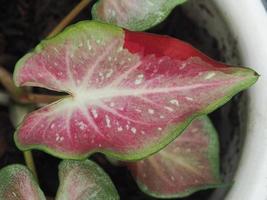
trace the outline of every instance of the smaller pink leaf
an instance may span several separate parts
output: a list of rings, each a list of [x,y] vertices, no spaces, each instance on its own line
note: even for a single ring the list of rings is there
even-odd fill
[[[142,31],[150,28],[158,24],[164,20],[176,6],[185,2],[187,0],[129,0],[99,0],[94,6],[92,10],[92,15],[94,19],[121,26],[121,27],[136,31]]]
[[[187,196],[199,190],[207,189],[216,187],[220,185],[219,170],[219,147],[217,133],[207,116],[195,119],[184,133],[163,150],[156,154],[144,160],[133,163],[129,163],[128,166],[131,172],[141,189],[148,194],[157,197],[182,197]]]
[[[115,187],[109,177],[98,165],[93,162],[88,160],[82,161],[78,161],[64,160],[59,166],[59,171],[60,185],[58,190],[56,199],[59,200],[118,200],[119,197]]]
[[[27,168],[21,165],[11,165],[6,167],[1,170],[0,171],[0,199],[3,200],[45,200],[45,197],[43,193],[36,182],[36,181],[33,176]]]

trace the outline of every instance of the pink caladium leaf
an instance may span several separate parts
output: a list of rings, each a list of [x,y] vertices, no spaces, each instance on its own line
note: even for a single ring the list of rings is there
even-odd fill
[[[115,200],[119,200],[119,196],[117,192],[115,187],[109,177],[98,165],[93,162],[89,160],[81,161],[76,161],[66,160],[61,162],[59,166],[59,171],[60,185],[57,193],[56,200]]]
[[[46,199],[43,193],[39,187],[35,179],[28,169],[25,167],[21,165],[15,164],[17,165],[11,165],[4,168],[0,170],[0,199],[3,200],[44,200]]]
[[[199,115],[206,114],[211,112],[231,99],[232,96],[256,82],[258,75],[251,69],[236,67],[230,67],[209,58],[198,51],[188,44],[170,37],[138,32],[130,32],[114,26],[93,21],[84,21],[71,26],[55,37],[41,42],[34,51],[24,56],[16,65],[14,79],[16,86],[36,86],[58,91],[69,93],[69,97],[64,98],[27,115],[15,133],[15,140],[18,147],[22,150],[33,149],[40,149],[62,158],[83,159],[95,152],[100,152],[120,160],[135,160],[143,158],[160,150],[177,137],[192,120]]]
[[[137,31],[142,31],[150,28],[158,24],[164,20],[176,6],[185,2],[186,0],[135,0],[100,0],[93,6],[92,13],[93,19],[105,22],[114,24],[130,30]]]
[[[175,140],[164,149],[150,157],[141,161],[127,164],[138,185],[144,192],[155,197],[168,198],[175,198],[187,196],[197,191],[205,189],[217,187],[221,185],[219,171],[219,144],[216,131],[207,116],[201,117],[194,120],[188,128]]]

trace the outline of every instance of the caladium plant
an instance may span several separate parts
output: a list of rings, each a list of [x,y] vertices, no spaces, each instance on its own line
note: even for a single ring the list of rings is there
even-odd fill
[[[139,187],[147,194],[160,198],[171,198],[184,197],[200,190],[221,186],[219,168],[219,143],[216,131],[208,117],[204,116],[196,119],[191,123],[181,136],[176,139],[164,149],[150,157],[138,162],[130,163],[127,164]]]
[[[160,150],[178,136],[194,118],[200,115],[210,113],[229,100],[234,95],[255,83],[259,75],[249,68],[232,67],[212,60],[188,44],[170,37],[129,31],[114,26],[93,21],[83,21],[71,26],[55,37],[45,40],[38,45],[33,52],[27,54],[17,63],[14,75],[14,81],[17,86],[35,86],[68,93],[68,97],[63,98],[28,115],[17,130],[15,136],[16,144],[20,149],[25,150],[34,148],[43,150],[61,158],[69,158],[82,159],[95,152],[102,152],[107,155],[124,160],[134,160],[141,159]]]
[[[180,4],[184,3],[187,0],[133,0],[129,1],[125,0],[100,0],[93,6],[92,13],[93,19],[113,24],[129,29],[129,30],[140,31],[146,30],[158,24],[164,20],[170,13],[173,8]]]
[[[119,198],[115,187],[108,176],[98,165],[93,162],[88,160],[84,161],[74,161],[66,160],[61,162],[59,168],[60,184],[59,189],[57,193],[56,200],[118,200]],[[44,200],[46,199],[44,195],[30,171],[25,167],[17,164],[8,166],[0,170],[0,200]]]

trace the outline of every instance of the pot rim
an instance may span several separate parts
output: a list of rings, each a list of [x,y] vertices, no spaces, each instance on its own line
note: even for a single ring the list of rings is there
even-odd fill
[[[263,66],[267,64],[267,11],[264,6],[263,1],[259,0],[258,1],[244,0],[242,2],[230,0],[213,0],[225,19],[238,43],[238,47],[243,64],[252,68],[260,74],[261,76],[257,83],[250,89],[248,91],[249,98],[248,109],[249,117],[248,115],[247,134],[240,163],[235,178],[234,183],[225,200],[238,200],[242,199],[251,200],[259,199],[259,200],[267,198],[267,125],[266,121],[267,105],[267,92],[264,87],[267,85],[267,66]]]

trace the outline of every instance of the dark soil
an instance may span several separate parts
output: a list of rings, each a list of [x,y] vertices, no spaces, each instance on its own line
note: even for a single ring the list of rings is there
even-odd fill
[[[49,0],[44,1],[38,0],[33,1],[27,0],[1,0],[0,11],[0,65],[4,66],[12,73],[14,65],[18,59],[30,50],[52,30],[56,25],[73,7],[77,2],[77,0],[63,0],[59,1]],[[224,60],[219,49],[218,50],[216,40],[210,36],[205,30],[200,28],[186,17],[178,7],[169,17],[165,22],[154,28],[150,31],[162,34],[167,34],[187,41],[210,56],[218,60]],[[115,167],[108,163],[106,159],[101,155],[94,155],[93,159],[97,161],[108,173],[114,182],[120,194],[121,199],[134,200],[145,200],[154,199],[147,196],[140,192],[127,169],[123,167]],[[9,108],[5,106],[0,106],[0,168],[12,163],[24,163],[22,153],[18,150],[14,144],[13,139],[14,128],[11,123],[9,117]],[[60,160],[44,153],[40,152],[34,151],[34,156],[35,160],[41,187],[48,196],[54,196],[58,185],[57,167]],[[211,115],[213,120],[221,135],[222,135],[222,114],[224,107]],[[221,150],[221,158],[224,163],[226,158],[223,153],[227,151],[227,146],[233,130],[229,127],[228,139],[221,138],[222,145]],[[184,198],[187,200],[204,200],[212,193],[212,189],[208,191],[199,192],[188,198]],[[237,113],[235,108],[236,102],[240,100],[237,96],[234,102],[230,103],[226,106],[233,119],[238,119]],[[81,13],[75,21],[87,19],[91,19],[89,7]],[[230,125],[235,128],[238,124],[238,121],[233,120]]]

